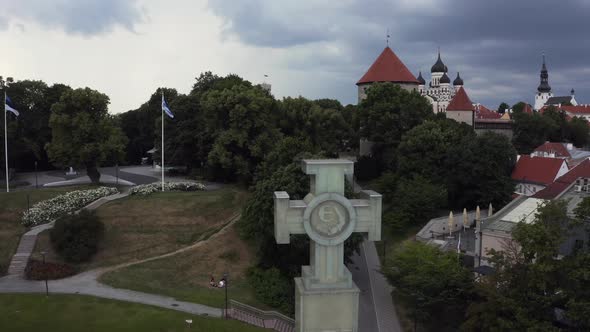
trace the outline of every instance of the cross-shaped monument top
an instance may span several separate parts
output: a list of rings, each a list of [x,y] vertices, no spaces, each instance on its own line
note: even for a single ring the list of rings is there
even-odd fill
[[[345,175],[353,175],[354,163],[348,160],[303,160],[302,168],[305,173],[310,175],[310,193],[302,200],[290,200],[287,192],[275,192],[275,236],[277,243],[289,243],[291,234],[307,234],[311,239],[311,250],[310,266],[304,266],[302,270],[302,278],[306,288],[348,287],[352,284],[351,274],[343,264],[344,250],[343,242],[354,232],[368,233],[369,240],[373,241],[380,240],[381,232],[381,195],[373,191],[363,191],[361,199],[348,199],[344,197]]]

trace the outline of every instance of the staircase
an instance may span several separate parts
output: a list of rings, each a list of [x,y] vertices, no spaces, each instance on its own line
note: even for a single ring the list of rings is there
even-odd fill
[[[295,322],[293,319],[274,311],[264,311],[234,300],[230,300],[231,307],[228,311],[229,316],[234,319],[244,322],[248,324],[281,332],[293,332],[295,327]]]
[[[9,266],[8,271],[8,275],[16,275],[23,276],[26,267],[28,263],[29,258],[34,248],[36,240],[37,235],[30,235],[24,234],[21,239],[16,253],[13,257]]]

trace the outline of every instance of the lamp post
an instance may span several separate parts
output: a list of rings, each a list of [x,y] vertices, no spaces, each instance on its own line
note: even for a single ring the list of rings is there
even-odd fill
[[[228,273],[226,272],[224,272],[223,277],[225,281],[225,318],[227,319],[229,318],[228,313],[228,284],[229,286],[228,279]]]
[[[119,174],[119,166],[117,162],[116,167],[116,185],[118,185],[119,179],[118,172]]]
[[[37,174],[38,167],[38,163],[36,160],[34,164],[35,170],[35,187],[37,190],[38,186],[38,172]]]
[[[48,286],[47,273],[47,269],[45,265],[46,261],[45,259],[46,253],[45,251],[42,251],[41,254],[43,257],[43,261],[44,275],[45,279],[46,293],[47,298],[49,294],[48,291]]]
[[[14,81],[12,77],[8,77],[5,79],[0,75],[0,87],[4,92],[4,140],[5,160],[6,192],[9,193],[9,177],[8,158],[7,127],[7,122],[6,99],[6,91],[9,85]]]

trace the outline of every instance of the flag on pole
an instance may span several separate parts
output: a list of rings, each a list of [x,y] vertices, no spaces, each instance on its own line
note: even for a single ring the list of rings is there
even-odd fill
[[[174,116],[170,109],[169,108],[165,100],[163,94],[162,97],[162,109],[170,118],[174,118]]]
[[[5,111],[9,111],[16,115],[17,116],[19,116],[20,113],[15,109],[13,108],[12,103],[12,102],[8,96],[6,96],[5,109]]]

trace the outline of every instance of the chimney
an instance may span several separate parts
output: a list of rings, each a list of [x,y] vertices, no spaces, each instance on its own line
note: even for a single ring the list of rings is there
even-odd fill
[[[573,150],[573,144],[571,143],[567,143],[567,150],[569,151]]]

